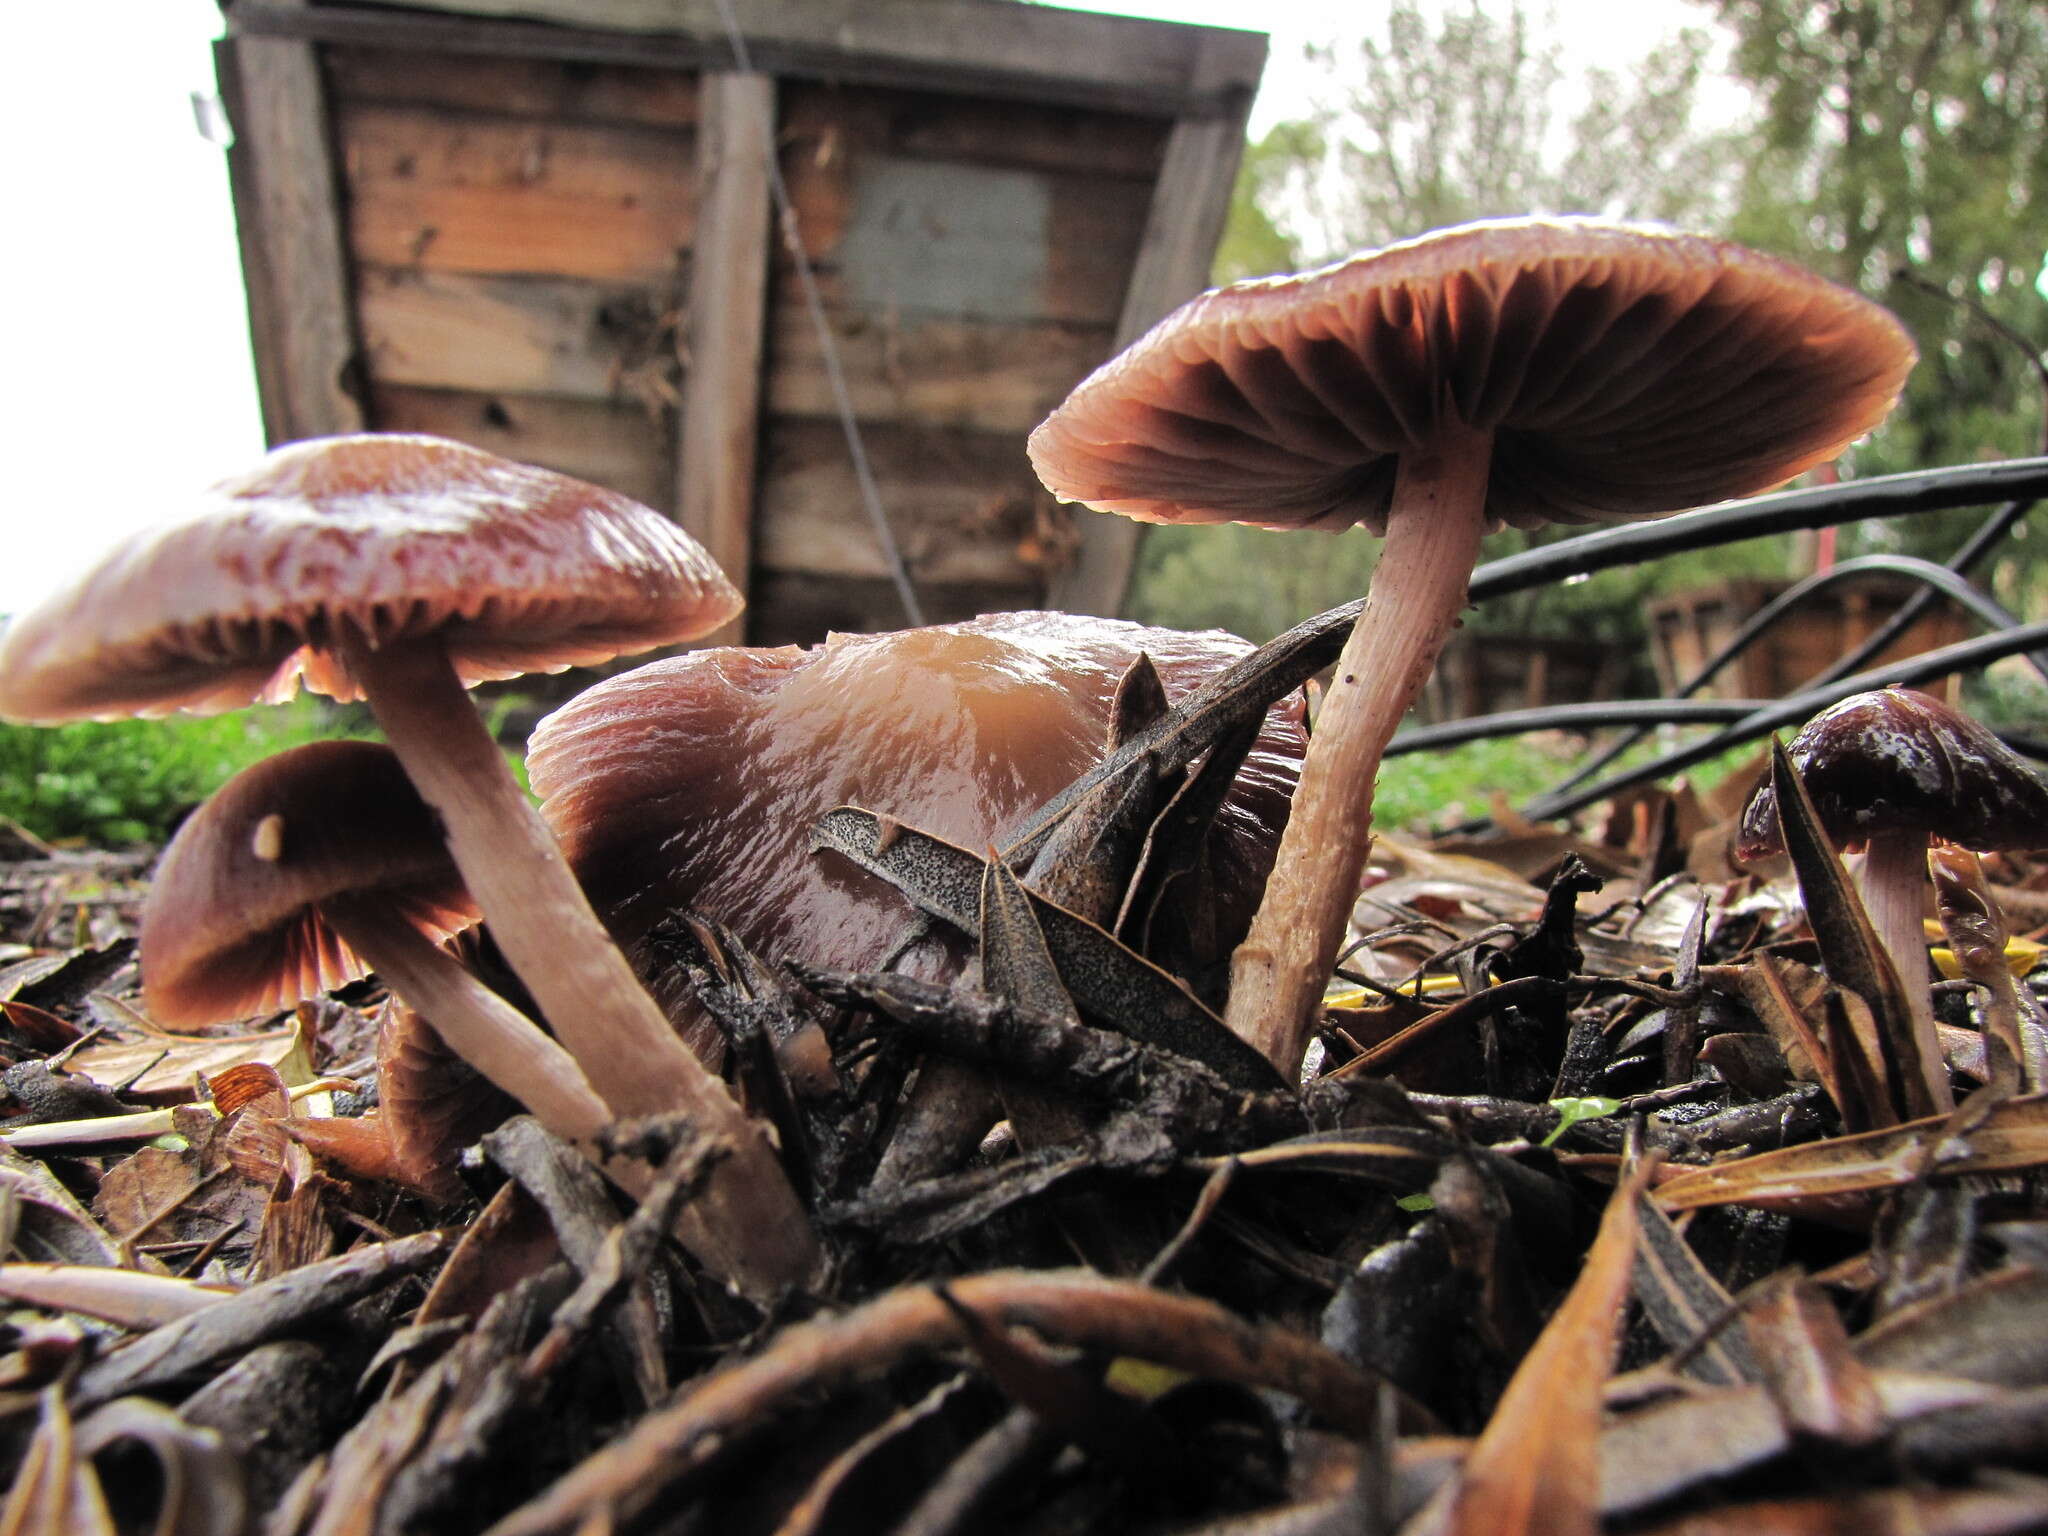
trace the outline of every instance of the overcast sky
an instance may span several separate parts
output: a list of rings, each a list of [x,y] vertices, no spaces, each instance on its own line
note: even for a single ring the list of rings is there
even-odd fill
[[[8,8],[11,68],[0,107],[17,219],[14,237],[0,246],[14,405],[7,413],[12,508],[0,552],[0,614],[27,605],[121,534],[261,453],[262,445],[223,151],[197,132],[190,97],[214,91],[210,40],[221,28],[215,0],[147,0],[108,11],[87,5],[19,5]],[[1300,99],[1302,45],[1353,31],[1384,10],[1372,0],[1129,0],[1099,8],[1220,25],[1258,25],[1273,33],[1272,56],[1253,126],[1263,127]],[[1564,0],[1557,11],[1567,24],[1591,20],[1605,61],[1620,63],[1700,14],[1679,0],[1636,0],[1630,5]]]

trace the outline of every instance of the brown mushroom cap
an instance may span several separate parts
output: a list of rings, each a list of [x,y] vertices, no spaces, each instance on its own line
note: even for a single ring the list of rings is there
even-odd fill
[[[1059,613],[1018,613],[889,634],[835,635],[818,648],[725,648],[666,658],[605,680],[542,721],[533,734],[527,767],[546,816],[596,906],[623,940],[636,940],[672,909],[687,905],[718,919],[768,956],[795,952],[824,965],[879,964],[907,932],[907,907],[879,878],[808,852],[813,823],[836,804],[857,803],[977,850],[1101,758],[1118,681],[1142,651],[1176,700],[1248,652],[1247,643],[1217,631],[1195,634]],[[1298,707],[1277,705],[1212,834],[1213,889],[1225,950],[1241,933],[1275,847],[1302,746]]]
[[[1893,687],[1849,696],[1814,716],[1786,749],[1832,841],[1850,849],[1880,834],[1899,832],[1943,839],[1977,851],[2048,847],[2048,786],[1988,729],[1927,694]],[[1783,850],[1776,797],[1767,781],[1752,794],[1741,816],[1736,852],[1746,862]]]
[[[742,599],[700,546],[659,513],[608,491],[447,440],[408,435],[363,435],[291,443],[209,490],[190,512],[129,542],[70,587],[16,620],[0,642],[0,713],[27,721],[217,709],[288,699],[300,685],[343,700],[361,692],[331,641],[350,631],[378,645],[438,633],[464,684],[589,663],[706,633],[738,612]]]
[[[477,913],[440,838],[437,824],[388,748],[365,741],[331,741],[291,749],[241,772],[187,819],[167,848],[144,903],[140,955],[148,1004],[159,1023],[185,1029],[289,1006],[359,978],[369,969],[318,914],[318,904],[342,896],[366,896],[437,943],[476,922]]]
[[[1483,222],[1442,230],[1303,275],[1238,283],[1192,300],[1083,382],[1031,436],[1030,453],[1042,481],[1059,497],[1146,521],[1384,530],[1399,455],[1427,447],[1447,419],[1494,436],[1487,514],[1517,527],[1654,515],[1768,488],[1831,456],[1884,418],[1916,356],[1908,336],[1887,310],[1795,266],[1724,241],[1657,228],[1570,217]]]

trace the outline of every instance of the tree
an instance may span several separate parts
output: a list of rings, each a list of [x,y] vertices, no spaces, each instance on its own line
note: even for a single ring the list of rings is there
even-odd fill
[[[2048,344],[2048,7],[2025,0],[1700,0],[1735,34],[1735,68],[1752,83],[1763,105],[1761,153],[1751,160],[1733,233],[1816,266],[1895,309],[1917,337],[1922,355],[1901,409],[1857,461],[1865,473],[2041,452],[2043,347]],[[1954,520],[1916,519],[1895,529],[1897,541],[1944,554],[1960,537]]]
[[[1535,20],[1518,0],[1503,9],[1474,0],[1433,12],[1418,0],[1393,0],[1383,34],[1311,48],[1327,79],[1303,122],[1284,126],[1297,156],[1282,222],[1291,222],[1316,260],[1477,218],[1548,212],[1582,212],[1701,225],[1719,222],[1731,207],[1735,181],[1721,142],[1692,128],[1693,106],[1706,65],[1709,40],[1698,30],[1684,31],[1625,72],[1573,64],[1553,25]]]

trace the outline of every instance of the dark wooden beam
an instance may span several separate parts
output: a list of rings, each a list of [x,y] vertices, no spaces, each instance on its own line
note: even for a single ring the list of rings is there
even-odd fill
[[[771,221],[770,161],[775,139],[775,83],[764,74],[713,71],[702,76],[698,158],[699,218],[690,286],[676,500],[679,521],[708,551],[744,593],[750,585]],[[705,644],[739,643],[745,618],[704,639]]]
[[[755,70],[776,76],[1008,96],[1154,115],[1232,115],[1238,93],[1254,88],[1265,56],[1265,35],[1018,4],[945,5],[924,0],[731,0]],[[731,69],[735,61],[716,0],[434,0],[430,2],[371,0],[306,9],[280,0],[235,0],[225,8],[231,33],[383,47],[693,69]]]
[[[1118,325],[1117,347],[1129,345],[1172,309],[1206,288],[1243,148],[1253,88],[1236,83],[1233,109],[1219,116],[1180,119],[1170,138]],[[1074,562],[1051,582],[1050,606],[1074,612],[1117,615],[1125,602],[1143,527],[1127,518],[1077,508],[1075,515],[1082,520],[1081,544]],[[1237,59],[1221,50],[1196,75],[1197,82],[1213,84],[1236,80]]]
[[[230,37],[218,45],[219,72],[236,140],[232,151],[239,234],[257,351],[270,365],[258,372],[266,435],[271,443],[363,429],[363,408],[353,391],[356,352],[334,164],[322,85],[312,45],[284,37]]]

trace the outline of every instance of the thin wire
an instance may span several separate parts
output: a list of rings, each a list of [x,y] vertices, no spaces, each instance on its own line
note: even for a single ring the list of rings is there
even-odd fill
[[[862,501],[872,523],[899,599],[910,625],[923,626],[926,622],[872,473],[841,365],[835,338],[827,318],[811,265],[803,246],[792,201],[772,142],[768,153],[768,175],[784,243],[791,254],[806,307],[818,338],[828,382],[843,431]],[[751,57],[730,0],[716,0],[738,71],[753,73]]]

